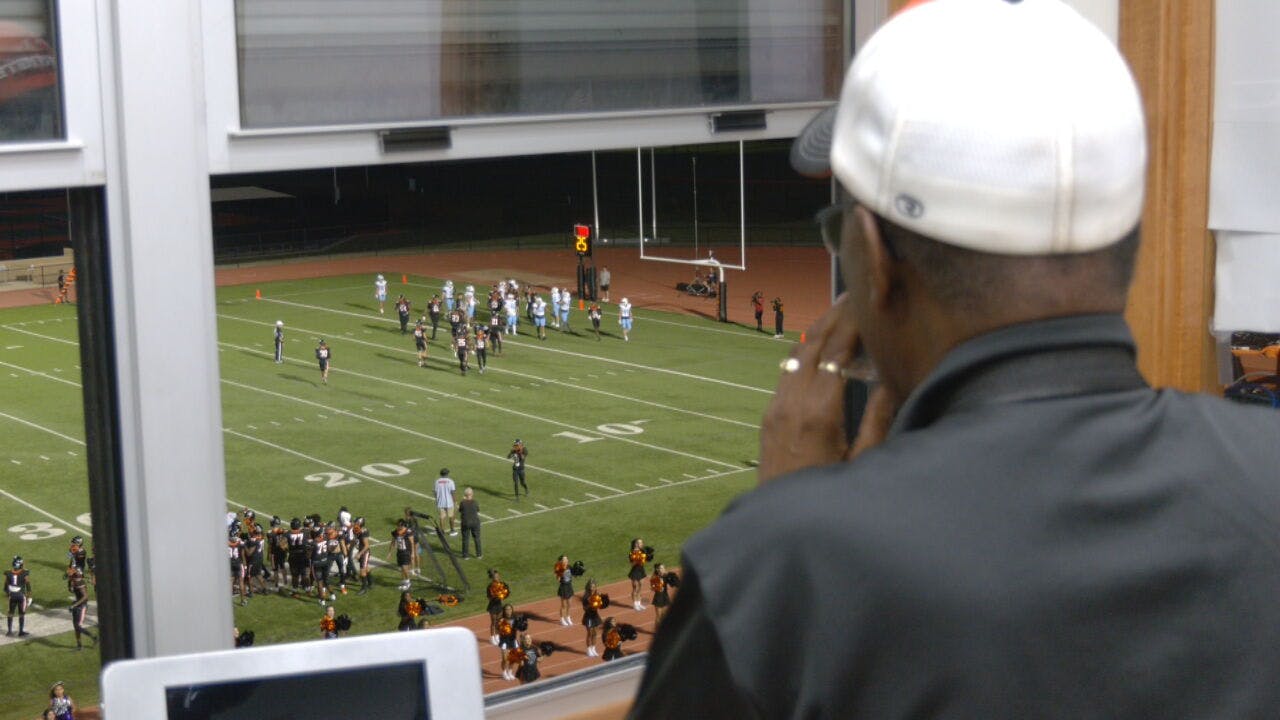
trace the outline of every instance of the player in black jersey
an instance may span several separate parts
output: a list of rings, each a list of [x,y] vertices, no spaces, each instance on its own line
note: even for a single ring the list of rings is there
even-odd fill
[[[422,322],[418,322],[413,331],[413,335],[418,358],[418,367],[426,367],[428,356],[428,349],[424,326]]]
[[[342,569],[346,553],[346,548],[342,529],[331,526],[326,533],[328,556],[328,565],[338,564],[339,572],[338,584],[340,592],[345,595],[347,591],[345,585],[345,574]],[[329,600],[336,600],[335,596],[331,591]]]
[[[271,560],[271,567],[277,591],[287,584],[288,567],[287,565],[288,547],[287,529],[283,527],[283,521],[277,516],[273,516],[270,523],[269,544],[269,552]]]
[[[82,536],[77,535],[71,539],[67,554],[69,567],[75,567],[79,569],[83,572],[87,570],[87,553],[84,547],[84,541]]]
[[[24,566],[24,559],[20,556],[15,556],[12,560],[11,569],[4,572],[3,577],[4,590],[8,600],[7,618],[7,636],[13,636],[13,616],[16,608],[19,618],[19,626],[18,637],[25,637],[30,635],[25,629],[25,614],[30,601],[32,589],[28,571]]]
[[[481,325],[477,325],[474,339],[477,362],[480,374],[484,374],[487,363],[487,349],[488,331]]]
[[[428,314],[431,324],[431,339],[436,339],[437,328],[441,315],[441,305],[442,303],[438,294],[434,294],[428,306]]]
[[[254,525],[245,544],[246,565],[248,570],[248,589],[250,598],[254,592],[255,584],[259,595],[265,595],[267,591],[265,581],[268,574],[266,566],[267,542],[265,534],[260,526]]]
[[[319,604],[323,606],[328,599],[332,599],[328,586],[328,581],[330,562],[326,530],[322,525],[313,529],[309,547],[311,554],[311,568],[315,583],[315,587]]]
[[[460,308],[455,308],[448,313],[447,319],[450,325],[451,337],[456,339],[458,335],[465,332],[465,324],[464,326],[465,315]]]
[[[323,383],[326,385],[330,367],[331,351],[325,341],[321,338],[315,351],[315,356],[318,361]]]
[[[395,305],[399,318],[402,335],[408,331],[408,324],[410,320],[410,312],[411,304],[402,293],[397,300]]]
[[[309,587],[310,582],[306,575],[309,556],[307,544],[308,540],[306,532],[302,528],[302,522],[296,517],[291,520],[290,529],[286,534],[286,538],[288,546],[288,561],[291,578],[291,587],[296,591]]]
[[[529,495],[529,490],[525,480],[525,462],[528,452],[521,440],[517,438],[514,442],[511,449],[508,454],[507,458],[512,460],[512,478],[514,495],[518,499],[520,494],[519,489],[523,487],[526,497]]]
[[[501,356],[502,352],[502,338],[501,319],[497,313],[490,318],[488,333],[488,339],[496,356]]]
[[[356,566],[361,579],[361,589],[357,594],[366,594],[372,587],[372,581],[369,574],[371,554],[371,542],[369,529],[365,526],[363,518],[358,518],[355,523],[359,528],[359,534],[357,539]]]
[[[391,552],[395,553],[396,563],[400,570],[402,578],[399,588],[403,591],[409,589],[411,581],[410,575],[417,551],[412,532],[405,520],[401,519],[392,533],[391,541],[391,547],[387,555],[390,560]]]
[[[95,635],[84,629],[83,624],[89,599],[86,580],[81,569],[72,566],[68,571],[68,590],[74,595],[74,601],[70,608],[77,647],[77,651],[82,649],[81,635],[88,635],[96,645],[97,639]]]
[[[600,324],[602,316],[602,312],[598,303],[593,302],[589,308],[588,315],[591,322],[598,341],[601,340],[600,331]]]
[[[461,373],[466,376],[468,368],[467,358],[468,354],[468,338],[465,329],[454,337],[454,343],[455,350],[458,360]]]

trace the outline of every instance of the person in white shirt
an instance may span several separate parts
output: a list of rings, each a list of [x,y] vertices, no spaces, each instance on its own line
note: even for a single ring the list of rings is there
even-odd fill
[[[571,308],[571,292],[566,288],[561,294],[558,310],[559,316],[559,327],[566,332],[572,332],[569,322],[569,316]]]
[[[464,300],[463,309],[467,316],[468,323],[474,316],[475,304],[475,293],[473,284],[465,287],[464,296]]]
[[[454,481],[449,475],[449,468],[441,468],[440,475],[435,484],[435,494],[441,529],[448,522],[450,536],[458,536],[454,524],[455,495],[456,487]]]
[[[546,315],[547,303],[539,296],[534,296],[532,307],[532,312],[534,324],[537,330],[537,335],[540,340],[546,340],[546,335],[545,331],[546,323]]]
[[[561,294],[559,289],[552,286],[550,296],[550,305],[552,309],[552,326],[558,328],[559,326],[558,316]]]
[[[452,280],[446,280],[442,288],[442,292],[445,302],[447,311],[452,311],[454,308],[454,286]]]
[[[628,299],[624,296],[619,305],[619,319],[624,339],[624,341],[629,341],[629,333],[632,328],[632,306]]]
[[[385,314],[385,304],[387,296],[387,282],[382,274],[377,274],[375,282],[375,298],[379,303],[379,310],[380,314]]]
[[[507,334],[518,334],[518,302],[514,293],[508,293],[504,299],[503,306],[506,318],[506,330]]]

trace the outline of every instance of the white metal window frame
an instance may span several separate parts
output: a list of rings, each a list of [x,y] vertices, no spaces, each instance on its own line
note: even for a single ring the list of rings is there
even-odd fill
[[[0,192],[100,185],[105,182],[105,160],[103,141],[101,85],[98,80],[99,66],[99,45],[97,33],[100,4],[93,2],[57,2],[58,61],[61,86],[63,139],[0,144]]]
[[[235,0],[207,0],[200,4],[204,29],[204,61],[210,173],[219,174],[450,160],[710,143],[761,140],[796,136],[817,110],[830,105],[830,101],[586,114],[454,119],[424,122],[253,129],[241,127],[236,39]],[[434,126],[451,128],[450,148],[383,154],[378,133],[383,130]],[[765,130],[714,133],[709,120],[710,113],[746,109],[766,109],[768,126]]]

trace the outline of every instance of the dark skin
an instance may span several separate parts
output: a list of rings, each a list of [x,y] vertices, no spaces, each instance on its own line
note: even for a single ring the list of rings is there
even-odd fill
[[[938,301],[910,263],[892,257],[873,214],[857,205],[844,216],[840,254],[843,278],[848,289],[807,332],[808,342],[796,345],[790,355],[801,363],[797,372],[783,373],[762,424],[759,481],[764,483],[797,470],[849,460],[884,441],[900,404],[957,345],[973,337],[1013,324],[1076,314],[1123,312],[1128,288],[1098,286],[1086,277],[1029,277],[1010,283],[1007,300],[975,312]],[[861,344],[876,366],[881,382],[870,396],[854,445],[846,443],[843,427],[843,377],[819,368],[829,361],[846,368]]]

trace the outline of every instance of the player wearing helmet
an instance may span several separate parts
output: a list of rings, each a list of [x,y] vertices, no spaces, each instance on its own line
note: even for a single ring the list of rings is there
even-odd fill
[[[228,550],[230,573],[233,592],[238,591],[241,599],[239,603],[243,606],[248,604],[248,595],[246,583],[245,559],[246,555],[245,544],[240,536],[238,527],[234,527],[228,531]]]
[[[633,317],[632,316],[632,306],[627,297],[623,297],[619,305],[619,321],[624,339],[624,341],[629,341],[629,334],[632,328]]]
[[[517,500],[520,494],[520,487],[524,489],[526,497],[530,494],[525,477],[525,460],[527,456],[527,449],[518,437],[514,442],[507,456],[512,462],[512,471],[513,493]]]
[[[77,650],[83,649],[81,635],[87,635],[96,643],[97,639],[95,635],[84,629],[83,624],[88,602],[87,582],[81,569],[72,566],[68,571],[68,590],[74,595],[74,601],[69,609],[72,617],[73,627],[75,634]]]
[[[379,304],[379,310],[380,314],[385,314],[385,304],[387,296],[387,282],[382,274],[378,274],[375,281],[375,298]]]
[[[29,604],[32,590],[28,571],[21,556],[15,556],[11,563],[11,569],[4,572],[3,580],[4,590],[8,599],[7,620],[7,636],[13,636],[13,616],[16,608],[19,618],[19,626],[18,637],[25,637],[29,635],[25,630],[25,619],[26,609]]]
[[[283,321],[277,319],[274,334],[274,362],[278,364],[283,363],[283,348],[284,340]]]

